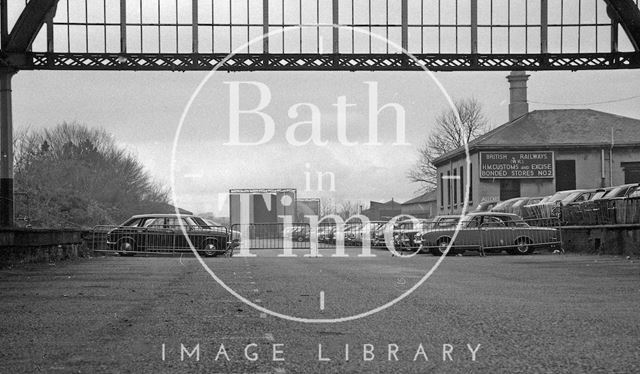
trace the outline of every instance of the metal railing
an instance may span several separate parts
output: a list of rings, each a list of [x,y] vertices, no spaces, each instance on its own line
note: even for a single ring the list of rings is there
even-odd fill
[[[636,224],[640,223],[640,197],[627,198],[601,199],[581,203],[562,206],[557,206],[554,204],[526,206],[522,208],[524,216],[531,219],[537,219],[542,220],[552,218],[558,218],[562,226],[599,225]]]
[[[229,250],[229,234],[227,228],[223,226],[201,226],[197,227],[191,226],[168,225],[143,227],[117,226],[101,225],[95,227],[85,235],[84,240],[88,247],[94,251],[113,252],[124,254],[158,253],[167,254],[192,252],[192,246],[201,254],[213,256],[225,253]]]
[[[231,227],[231,240],[235,241],[241,238],[244,245],[252,249],[279,249],[284,247],[285,238],[289,238],[292,243],[292,248],[309,248],[310,244],[310,228],[309,224],[303,223],[294,223],[289,227],[283,223],[254,223],[250,224],[233,224]]]
[[[515,254],[519,252],[523,254],[530,253],[535,249],[546,247],[562,250],[562,233],[560,229],[559,220],[551,218],[546,219],[539,219],[510,222],[506,224],[489,223],[476,227],[461,226],[456,232],[456,226],[440,227],[436,224],[424,230],[407,243],[405,247],[411,250],[419,250],[436,254],[440,254],[452,243],[450,253],[458,253],[467,250],[477,250],[481,252],[498,252],[505,250],[509,253]],[[401,236],[402,240],[409,240]]]

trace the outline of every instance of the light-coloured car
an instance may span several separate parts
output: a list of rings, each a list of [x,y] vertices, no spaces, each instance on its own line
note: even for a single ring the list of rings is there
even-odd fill
[[[421,234],[421,250],[427,251],[437,256],[443,255],[451,243],[449,254],[462,253],[467,250],[478,250],[486,252],[500,252],[505,249],[509,254],[530,254],[537,248],[546,246],[553,247],[560,245],[558,229],[552,228],[531,226],[515,214],[490,212],[483,212],[479,213],[471,213],[461,218],[459,222],[454,227],[440,228],[435,228]]]

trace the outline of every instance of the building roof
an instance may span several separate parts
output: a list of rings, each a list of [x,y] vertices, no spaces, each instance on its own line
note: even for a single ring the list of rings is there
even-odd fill
[[[436,191],[434,190],[435,191],[430,191],[423,194],[407,201],[401,204],[402,205],[408,205],[413,204],[426,203],[436,201],[437,197],[436,196]]]
[[[379,208],[389,207],[393,208],[397,206],[395,205],[401,205],[400,203],[396,201],[392,198],[392,199],[386,202],[382,202],[370,201],[370,209],[374,207]]]
[[[611,145],[613,128],[613,143],[617,146],[640,146],[640,120],[589,109],[563,109],[559,110],[538,110],[530,112],[514,120],[500,126],[468,143],[469,151],[483,149],[495,148],[506,149],[510,147],[517,148],[561,148],[581,146],[594,146]],[[434,164],[439,165],[465,153],[464,146],[445,154],[434,160]]]

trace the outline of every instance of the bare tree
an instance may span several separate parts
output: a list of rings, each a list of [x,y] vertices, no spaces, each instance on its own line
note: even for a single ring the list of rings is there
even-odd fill
[[[429,191],[437,188],[437,171],[432,161],[448,152],[461,147],[489,130],[488,123],[483,113],[481,104],[475,99],[468,99],[456,100],[455,105],[457,112],[451,109],[442,112],[435,120],[435,127],[419,150],[418,161],[408,173],[408,178],[415,183],[419,183],[421,191]]]
[[[367,209],[368,205],[369,204],[362,201],[356,200],[344,200],[337,202],[334,198],[321,198],[321,209],[320,216],[323,217],[328,215],[335,214],[346,220],[350,217],[359,213],[363,210]]]
[[[156,206],[168,203],[168,191],[153,180],[139,161],[131,154],[117,146],[112,136],[100,129],[93,129],[82,125],[64,123],[54,128],[42,130],[27,130],[17,135],[16,142],[14,164],[16,189],[28,196],[29,207],[23,207],[19,201],[16,205],[17,211],[29,209],[32,223],[36,226],[56,227],[63,226],[91,226],[97,224],[118,223],[133,214],[142,212]]]

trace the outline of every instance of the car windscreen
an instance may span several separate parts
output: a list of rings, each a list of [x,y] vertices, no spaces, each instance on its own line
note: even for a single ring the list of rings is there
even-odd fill
[[[437,221],[437,227],[446,227],[455,226],[458,222],[459,218],[455,217],[446,217],[448,218],[443,218]]]
[[[558,200],[563,200],[569,196],[573,194],[578,194],[581,192],[569,191],[560,191],[550,197],[548,201],[550,202],[554,202]]]
[[[614,191],[615,190],[600,190],[593,194],[593,196],[589,199],[592,200],[597,200],[609,195],[610,193]]]
[[[140,218],[133,218],[126,221],[122,224],[119,226],[136,227],[140,227],[142,222],[142,219]]]
[[[495,205],[492,209],[493,210],[497,211],[501,209],[505,209],[510,207],[520,200],[518,199],[512,199],[501,202]]]
[[[164,226],[164,219],[163,217],[160,217],[156,218],[149,218],[144,221],[143,225],[144,227],[157,228],[163,228]]]
[[[589,194],[584,192],[574,192],[562,199],[563,203],[586,201],[589,196]]]

